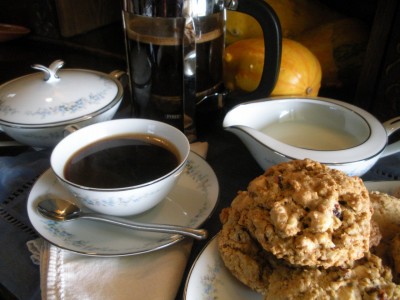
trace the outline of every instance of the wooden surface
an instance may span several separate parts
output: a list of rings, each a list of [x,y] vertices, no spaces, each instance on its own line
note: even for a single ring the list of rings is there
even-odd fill
[[[121,6],[120,1],[110,0],[55,0],[61,35],[65,37],[69,37],[86,32],[93,29],[109,24],[118,20],[121,18]]]

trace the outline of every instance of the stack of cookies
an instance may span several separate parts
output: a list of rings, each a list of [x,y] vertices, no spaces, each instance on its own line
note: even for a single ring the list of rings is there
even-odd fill
[[[312,160],[306,159],[279,164],[269,169],[262,175],[251,181],[246,191],[240,191],[229,207],[222,210],[220,218],[223,225],[218,238],[219,251],[225,265],[238,280],[263,295],[267,299],[400,299],[400,287],[393,282],[391,269],[383,264],[381,258],[371,252],[370,248],[379,244],[381,236],[379,228],[372,218],[373,209],[368,191],[360,178],[348,176],[342,172],[332,169]]]

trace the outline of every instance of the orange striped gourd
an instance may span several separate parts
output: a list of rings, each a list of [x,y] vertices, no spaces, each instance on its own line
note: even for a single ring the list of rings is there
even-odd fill
[[[303,45],[293,40],[284,38],[282,41],[282,54],[280,71],[275,88],[272,92],[271,96],[291,95],[306,96],[317,96],[321,85],[321,77],[322,75],[321,66],[316,56]],[[247,39],[238,41],[226,47],[224,58],[224,82],[226,87],[231,90],[238,90],[250,92],[256,89],[261,79],[261,75],[264,61],[264,48],[263,39],[258,38],[254,39]]]

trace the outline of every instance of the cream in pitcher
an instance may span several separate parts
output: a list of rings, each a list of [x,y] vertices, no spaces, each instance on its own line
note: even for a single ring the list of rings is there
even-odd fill
[[[171,1],[163,0],[143,1],[124,0],[123,14],[128,68],[135,116],[153,119],[168,123],[182,130],[191,141],[196,140],[196,106],[206,98],[211,106],[218,107],[221,97],[227,94],[222,84],[225,29],[225,2],[218,0],[191,0]],[[269,28],[266,34],[268,40],[266,53],[271,54],[265,59],[274,62],[268,66],[269,71],[264,85],[252,97],[267,96],[274,86],[280,59],[280,28],[278,19],[270,7],[262,0],[245,1],[228,8],[237,10],[254,16],[264,28]]]

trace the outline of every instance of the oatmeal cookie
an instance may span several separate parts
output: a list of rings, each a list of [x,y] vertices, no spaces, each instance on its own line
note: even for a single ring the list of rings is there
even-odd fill
[[[262,294],[268,289],[269,277],[272,271],[272,267],[269,262],[270,254],[264,251],[262,247],[252,238],[244,227],[238,224],[238,219],[240,216],[239,210],[231,207],[225,208],[221,211],[220,218],[223,226],[218,236],[218,247],[220,255],[227,269],[240,281],[252,289]],[[236,204],[245,199],[240,196],[244,195],[239,193],[236,199]]]
[[[400,199],[397,198],[388,194],[376,191],[371,191],[370,194],[371,205],[373,209],[372,219],[377,223],[379,227],[384,241],[389,241],[394,238],[397,233],[400,232]]]
[[[312,300],[344,299],[348,300],[369,299],[400,299],[400,287],[392,282],[392,275],[390,269],[384,266],[378,257],[367,252],[363,258],[354,262],[352,267],[348,269],[333,267],[328,269],[307,267],[299,268],[278,267],[270,277],[270,282],[268,291],[264,299],[267,300],[301,300],[305,299]]]
[[[390,251],[392,267],[392,271],[395,279],[395,282],[399,283],[400,281],[400,234],[398,234],[392,239],[391,244]]]
[[[270,168],[262,175],[250,182],[246,193],[251,200],[248,208],[243,211],[238,223],[247,229],[266,251],[273,253],[278,258],[282,258],[291,264],[303,266],[320,266],[327,268],[334,266],[340,266],[345,267],[363,256],[369,249],[369,241],[371,218],[371,211],[368,191],[360,178],[348,176],[340,171],[332,169],[309,159],[304,159],[279,164]]]
[[[380,243],[372,248],[371,251],[382,259],[385,264],[391,267],[395,280],[398,284],[400,281],[400,238],[397,236],[400,231],[400,199],[396,197],[383,192],[375,191],[370,191],[370,198],[373,211],[372,220],[378,224],[382,237]],[[397,267],[396,265],[396,261],[398,258]]]
[[[378,246],[380,244],[382,237],[382,235],[378,224],[377,224],[372,218],[370,227],[371,227],[370,234],[370,238],[369,245],[371,247],[369,248]]]

